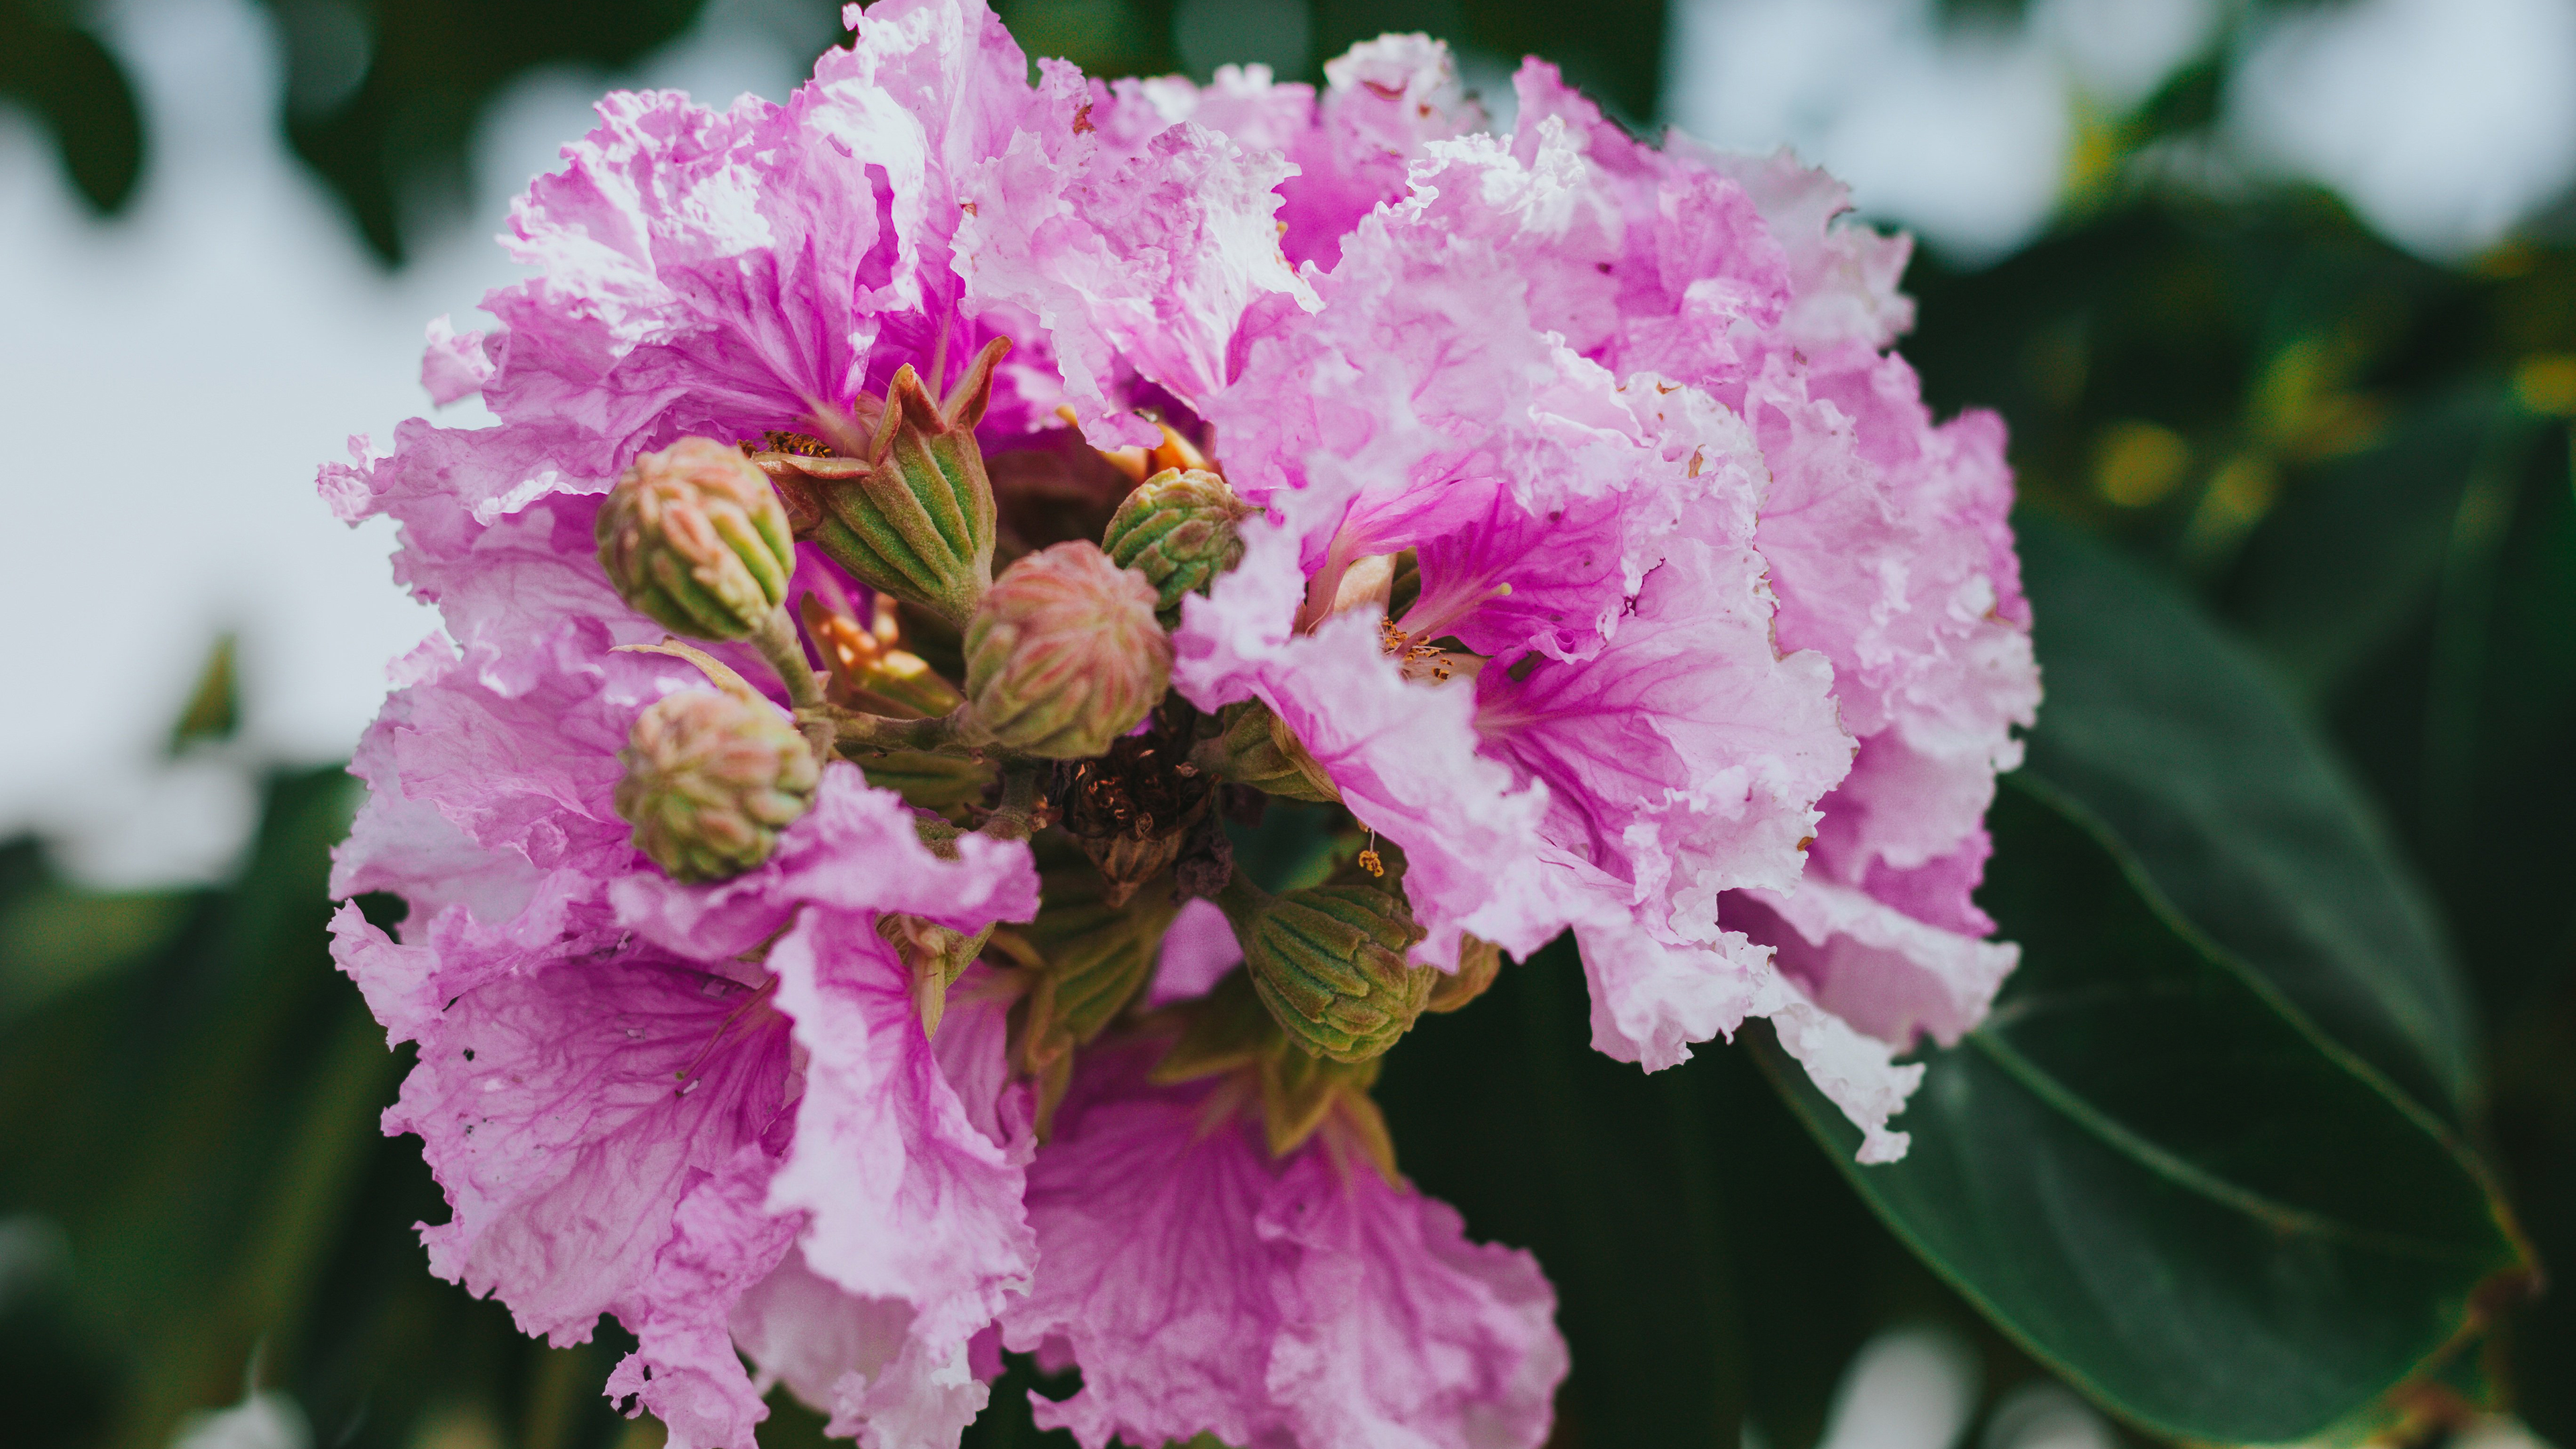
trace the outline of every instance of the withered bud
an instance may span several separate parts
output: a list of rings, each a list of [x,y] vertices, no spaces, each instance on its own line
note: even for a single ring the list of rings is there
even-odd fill
[[[764,473],[734,448],[701,436],[637,458],[610,493],[594,524],[599,556],[611,583],[630,604],[679,634],[706,639],[743,639],[758,630],[783,598],[794,567],[794,546],[787,515]]]
[[[1153,714],[1153,727],[1117,738],[1102,757],[1057,765],[1053,793],[1061,826],[1089,858],[1106,884],[1106,904],[1123,907],[1136,891],[1176,863],[1188,833],[1210,811],[1215,781],[1187,762],[1184,752],[1198,716],[1174,696]]]
[[[971,736],[1023,753],[1064,760],[1098,756],[1145,717],[1169,686],[1170,641],[1153,616],[1153,591],[1139,574],[1120,568],[1089,542],[1061,543],[1015,562],[991,588],[967,626],[964,642],[968,729]]]

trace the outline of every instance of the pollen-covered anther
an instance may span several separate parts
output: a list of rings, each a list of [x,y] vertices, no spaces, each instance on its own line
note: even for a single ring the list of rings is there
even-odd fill
[[[819,780],[817,761],[794,723],[777,708],[745,692],[688,690],[665,697],[640,714],[619,757],[626,771],[614,794],[616,812],[633,826],[633,843],[676,881],[698,882],[722,879],[750,870],[769,858],[779,833],[807,810]]]
[[[1382,654],[1397,660],[1405,678],[1419,682],[1445,683],[1454,677],[1463,661],[1451,657],[1448,650],[1421,640],[1391,620],[1382,620],[1380,624],[1380,645]]]

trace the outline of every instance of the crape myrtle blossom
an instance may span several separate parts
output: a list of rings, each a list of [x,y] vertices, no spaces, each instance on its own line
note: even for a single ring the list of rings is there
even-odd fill
[[[440,609],[446,633],[407,655],[352,767],[370,786],[333,887],[404,902],[392,933],[344,906],[335,950],[391,1037],[420,1051],[386,1129],[419,1135],[452,1216],[423,1230],[433,1269],[566,1344],[612,1313],[638,1340],[605,1389],[685,1445],[745,1449],[779,1385],[872,1449],[954,1446],[1012,1353],[1081,1381],[1036,1409],[1086,1444],[1534,1446],[1567,1359],[1540,1266],[1413,1190],[1368,1093],[1419,1014],[1468,1008],[1500,966],[1570,931],[1592,984],[1596,1045],[1655,1070],[1760,1015],[1889,1158],[1915,1038],[1973,1025],[2013,959],[1972,904],[1993,780],[2036,704],[1997,424],[1979,414],[1935,428],[1896,357],[1903,244],[1839,222],[1840,188],[1795,164],[1634,142],[1533,61],[1512,136],[1490,136],[1436,41],[1388,36],[1332,62],[1322,93],[1251,70],[1107,84],[1024,54],[976,0],[884,0],[785,104],[620,93],[514,210],[507,244],[536,274],[487,298],[491,334],[432,325],[422,382],[440,402],[479,392],[499,422],[473,431],[414,421],[320,478],[341,516],[397,521],[396,578]],[[1274,795],[1326,827],[1302,880],[1255,880],[1231,852]]]
[[[1425,140],[1406,194],[1343,237],[1315,317],[1252,342],[1234,385],[1198,404],[1226,440],[1235,480],[1280,526],[1179,630],[1177,682],[1203,704],[1255,695],[1289,720],[1363,821],[1406,847],[1434,962],[1463,929],[1522,952],[1571,925],[1594,981],[1596,1044],[1658,1067],[1754,1013],[1782,1018],[1782,1039],[1867,1132],[1871,1160],[1903,1150],[1885,1124],[1920,1073],[1891,1060],[1923,1028],[1949,1040],[1979,1017],[2014,959],[1969,900],[1986,848],[1981,816],[2038,695],[2009,537],[1999,426],[1985,414],[1933,429],[1902,361],[1882,352],[1905,308],[1892,289],[1903,245],[1836,223],[1840,187],[1791,165],[1636,144],[1536,62],[1522,71],[1516,135]],[[1378,642],[1351,566],[1410,550],[1420,593]],[[1444,636],[1471,655],[1423,670],[1415,657]],[[1811,837],[1825,869],[1801,869]]]

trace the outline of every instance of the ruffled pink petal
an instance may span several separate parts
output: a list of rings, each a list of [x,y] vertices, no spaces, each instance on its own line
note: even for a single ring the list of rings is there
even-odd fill
[[[830,1414],[827,1433],[856,1438],[863,1449],[954,1449],[963,1430],[986,1405],[989,1390],[959,1354],[935,1362],[913,1329],[914,1308],[900,1301],[855,1297],[813,1271],[793,1248],[775,1270],[740,1299],[733,1316],[733,1341],[758,1369],[761,1383],[782,1382],[801,1400]]]
[[[745,1142],[725,1169],[704,1178],[678,1204],[669,1238],[660,1250],[625,1320],[639,1342],[612,1372],[605,1389],[612,1399],[634,1398],[639,1408],[659,1420],[673,1449],[754,1449],[754,1427],[768,1412],[736,1353],[729,1320],[745,1292],[777,1271],[795,1236],[797,1221],[768,1214],[762,1205],[771,1159],[761,1143]]]
[[[1554,1296],[1528,1254],[1467,1242],[1456,1214],[1315,1141],[1283,1160],[1271,1158],[1252,1123],[1207,1124],[1208,1084],[1157,1089],[1143,1079],[1151,1052],[1087,1055],[1053,1140],[1031,1168],[1030,1207],[1042,1253],[1030,1296],[1004,1315],[1005,1342],[1023,1352],[1061,1341],[1083,1373],[1083,1391],[1060,1404],[1037,1402],[1040,1425],[1067,1427],[1089,1449],[1119,1437],[1132,1444],[1179,1441],[1205,1431],[1230,1444],[1294,1444],[1324,1449],[1534,1446],[1544,1439],[1566,1352],[1553,1326]]]
[[[1355,817],[1403,847],[1407,856],[1406,894],[1429,936],[1416,950],[1417,959],[1452,964],[1462,930],[1526,955],[1557,933],[1564,918],[1549,905],[1533,851],[1546,802],[1544,785],[1515,783],[1508,767],[1477,752],[1475,698],[1463,680],[1439,688],[1410,682],[1380,650],[1376,617],[1360,612],[1333,617],[1310,635],[1291,634],[1288,622],[1301,587],[1286,531],[1254,528],[1243,565],[1220,581],[1210,597],[1186,600],[1184,626],[1176,635],[1175,685],[1204,709],[1257,696],[1278,712],[1332,778]]]
[[[467,396],[479,394],[495,372],[495,365],[482,348],[485,334],[478,332],[458,334],[445,314],[428,323],[426,347],[419,377],[434,405],[445,407]]]
[[[1570,664],[1543,662],[1528,670],[1489,668],[1477,677],[1477,727],[1489,750],[1548,787],[1550,841],[1630,886],[1634,903],[1667,930],[1719,891],[1754,884],[1788,886],[1800,876],[1802,843],[1813,833],[1816,801],[1848,770],[1852,747],[1836,721],[1830,667],[1816,654],[1775,655],[1761,558],[1750,550],[1682,538],[1639,593],[1611,645],[1593,660]]]
[[[1129,370],[1192,405],[1225,385],[1228,348],[1248,307],[1275,293],[1311,308],[1313,296],[1282,256],[1273,214],[1281,202],[1273,190],[1293,169],[1274,152],[1251,151],[1189,120],[1156,131],[1127,156],[1109,148],[1090,116],[1096,102],[1076,71],[1048,61],[1045,103],[1003,154],[980,168],[971,183],[957,240],[970,298],[1019,308],[1034,317],[1050,336],[1067,397],[1088,422],[1105,415],[1117,375]]]
[[[476,1293],[501,1296],[523,1329],[561,1344],[582,1341],[601,1312],[614,1312],[631,1326],[679,1323],[690,1311],[656,1286],[657,1263],[677,1242],[702,1274],[762,1276],[788,1239],[714,1220],[683,1225],[680,1208],[709,1181],[742,1179],[766,1188],[765,1156],[784,1140],[794,1118],[787,1028],[748,984],[665,959],[629,954],[496,977],[454,998],[419,1034],[420,1059],[385,1120],[388,1132],[416,1132],[454,1212],[449,1222],[422,1230],[434,1271]],[[677,1331],[678,1363],[706,1364],[688,1336]]]
[[[918,1364],[962,1366],[967,1339],[992,1320],[1032,1271],[1035,1245],[1022,1205],[1026,1140],[1005,1146],[978,1130],[922,1028],[907,970],[866,920],[810,911],[769,953],[780,1008],[794,1019],[794,1039],[808,1063],[795,1140],[770,1187],[770,1211],[805,1214],[810,1225],[799,1242],[808,1268],[852,1296],[906,1305]],[[979,1036],[999,1068],[1004,1038],[993,1032]]]
[[[1485,124],[1483,109],[1464,93],[1445,44],[1422,35],[1389,35],[1357,44],[1324,66],[1327,88],[1316,109],[1317,124],[1288,152],[1300,173],[1283,187],[1284,245],[1292,261],[1329,270],[1338,264],[1342,241],[1371,210],[1404,194],[1408,170],[1434,143],[1475,131]]]
[[[1858,889],[1811,877],[1789,893],[1754,892],[1747,901],[1731,903],[1730,922],[1778,950],[1777,964],[1820,1005],[1864,1033],[1904,1049],[1926,1033],[1947,1046],[1983,1018],[2018,957],[2018,947],[1948,930],[1922,922]]]

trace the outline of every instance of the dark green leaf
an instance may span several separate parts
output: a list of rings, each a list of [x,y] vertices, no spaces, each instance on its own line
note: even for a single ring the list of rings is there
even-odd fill
[[[2456,1125],[2470,1089],[2476,1056],[2471,1009],[2435,914],[2359,791],[2250,650],[2225,636],[2196,605],[2137,565],[2039,515],[2016,517],[2047,694],[2029,748],[2029,772],[2082,804],[2127,849],[2181,915],[2267,981],[2335,1041]]]
[[[1991,813],[1998,846],[1982,901],[2026,954],[1990,1021],[1955,1048],[1930,1054],[1927,1078],[1899,1124],[1914,1134],[1910,1155],[1889,1167],[1854,1166],[1858,1136],[1791,1065],[1774,1074],[1880,1215],[2009,1334],[2109,1405],[2157,1433],[2230,1443],[2304,1439],[2361,1410],[2473,1326],[2483,1296],[2529,1269],[2478,1168],[2443,1126],[2302,1020],[2266,983],[2201,941],[2158,897],[2146,873],[2070,805],[2015,778]]]
[[[2310,700],[2331,692],[2425,607],[2465,522],[2474,522],[2476,498],[2508,482],[2540,430],[2539,421],[2514,406],[2503,386],[2482,378],[2407,411],[2377,447],[2327,465],[2287,496],[2249,543],[2226,588],[2226,612],[2288,683]]]
[[[67,178],[92,209],[101,213],[119,212],[132,197],[143,163],[143,127],[134,87],[114,55],[90,32],[66,21],[63,7],[30,0],[0,0],[0,98],[15,99],[29,107],[49,128]]]

